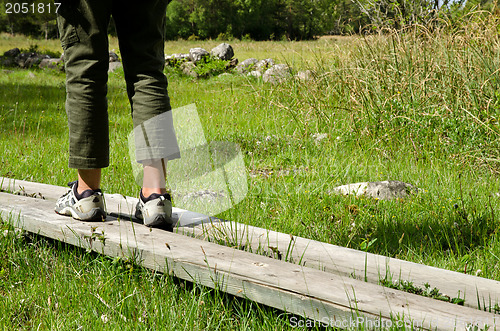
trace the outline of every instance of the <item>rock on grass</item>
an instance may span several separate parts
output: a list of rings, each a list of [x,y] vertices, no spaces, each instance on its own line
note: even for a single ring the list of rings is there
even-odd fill
[[[336,194],[361,196],[362,195],[382,200],[391,200],[395,198],[405,198],[413,194],[418,193],[418,189],[414,185],[400,181],[379,181],[377,182],[364,182],[344,185],[333,188],[330,192]]]

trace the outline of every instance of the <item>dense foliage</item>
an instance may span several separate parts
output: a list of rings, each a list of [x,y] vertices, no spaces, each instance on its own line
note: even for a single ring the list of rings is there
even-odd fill
[[[326,34],[351,34],[386,28],[399,28],[411,24],[427,24],[439,16],[454,17],[464,15],[472,10],[483,9],[489,11],[496,11],[496,0],[417,0],[413,1],[401,0],[190,0],[171,0],[168,6],[166,16],[166,35],[168,39],[217,39],[228,40],[232,38],[262,40],[303,40]],[[55,6],[53,0],[0,0],[0,32],[19,33],[37,37],[53,38],[57,37]],[[27,4],[27,13],[18,13],[20,8],[19,4]],[[46,9],[41,12],[39,7],[42,2]],[[112,24],[108,33],[115,34]]]

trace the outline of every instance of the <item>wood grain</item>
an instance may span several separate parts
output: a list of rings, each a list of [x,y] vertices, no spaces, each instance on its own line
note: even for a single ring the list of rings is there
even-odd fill
[[[353,281],[366,278],[368,283],[358,281],[355,285],[349,284],[353,290],[348,291],[344,286],[342,293],[347,296],[347,304],[343,301],[344,308],[353,304],[352,300],[356,296],[358,306],[365,301],[359,299],[358,290],[367,286],[382,287],[375,285],[388,274],[395,280],[400,279],[412,281],[415,285],[422,286],[426,283],[438,288],[443,294],[455,297],[460,293],[460,297],[466,299],[466,305],[477,309],[477,294],[482,303],[499,303],[500,293],[500,282],[427,266],[354,250],[268,230],[213,218],[207,216],[178,209],[174,209],[179,221],[175,235],[186,240],[196,240],[201,247],[214,244],[197,240],[202,239],[207,241],[224,243],[229,246],[245,246],[247,250],[276,256],[278,250],[283,258],[302,265],[294,267],[305,270],[322,272],[322,278]],[[183,266],[179,269],[166,264],[161,268],[158,260],[138,249],[131,242],[129,231],[136,234],[132,242],[137,243],[137,230],[145,227],[125,221],[133,211],[136,199],[115,194],[106,196],[107,208],[122,221],[116,220],[104,223],[119,229],[119,233],[114,235],[121,245],[126,244],[128,252],[141,256],[141,265],[161,271],[175,270],[176,275],[183,278],[193,274],[187,271],[194,267],[186,260],[191,267]],[[340,310],[321,308],[317,300],[310,304],[312,308],[297,308],[306,296],[303,292],[297,292],[297,296],[286,295],[288,301],[286,305],[276,302],[276,297],[265,297],[267,301],[262,301],[262,286],[267,287],[272,285],[266,284],[255,285],[254,281],[246,279],[246,274],[239,281],[241,286],[237,289],[230,289],[232,282],[225,283],[228,292],[239,296],[244,289],[241,284],[245,284],[245,291],[252,294],[247,298],[289,311],[289,307],[296,307],[293,311],[297,313],[303,309],[305,316],[312,316],[318,320],[328,317],[334,310],[338,315]],[[40,199],[40,195],[50,202],[67,191],[67,188],[43,184],[20,181],[5,180],[0,179],[3,189],[22,189],[21,193],[38,197],[29,200],[47,202]],[[461,310],[466,308],[421,297],[426,300],[427,307],[445,304],[445,310],[452,314],[455,309]],[[379,293],[379,299],[388,300],[387,295],[395,297],[403,295],[406,299],[408,294],[398,291],[382,288],[383,295]],[[472,309],[471,316],[485,315],[468,321],[474,321],[487,316],[494,318],[499,316]],[[220,256],[231,256],[233,262],[235,252],[251,254],[224,247]],[[219,269],[223,262],[219,261],[216,269],[217,279],[226,277],[228,273]],[[199,281],[208,286],[210,276],[202,273]],[[122,249],[108,250],[116,256],[126,257]],[[152,238],[155,229],[148,233],[141,233],[141,242],[146,238]],[[455,321],[460,314],[454,316],[444,315],[450,321]],[[64,236],[61,240],[83,247],[85,243],[68,242]],[[266,260],[265,264],[269,265],[270,261],[283,262],[263,257],[258,257]],[[363,311],[370,316],[376,316],[371,309]],[[99,241],[95,239],[92,245],[102,248]],[[45,207],[46,211],[54,207],[52,201]],[[5,205],[3,200],[13,195],[2,195],[1,204]],[[156,246],[153,241],[149,244],[154,251]],[[184,237],[179,234],[188,234],[194,238]],[[24,214],[30,212],[19,209],[15,209]],[[64,223],[68,223],[68,218],[63,217]],[[57,214],[50,218],[61,218]],[[30,199],[25,197],[13,196],[17,198]],[[464,326],[467,319],[462,318]],[[390,313],[384,316],[389,319]],[[47,218],[52,213],[48,211]],[[196,269],[200,273],[199,265]],[[65,236],[69,235],[66,229]],[[406,316],[405,312],[398,311]]]

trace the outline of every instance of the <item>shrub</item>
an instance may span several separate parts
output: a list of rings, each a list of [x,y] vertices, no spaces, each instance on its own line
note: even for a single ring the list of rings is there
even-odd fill
[[[226,71],[227,65],[229,61],[225,61],[214,57],[205,57],[200,61],[196,63],[194,70],[198,75],[200,77],[204,78],[212,76],[216,76]]]

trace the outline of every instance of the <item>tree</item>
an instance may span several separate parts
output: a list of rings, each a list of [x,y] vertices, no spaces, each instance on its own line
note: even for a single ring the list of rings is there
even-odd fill
[[[351,0],[338,0],[334,1],[330,0],[322,0],[317,2],[318,10],[318,24],[320,24],[320,30],[322,33],[335,34],[348,34],[357,33],[369,22],[367,18],[361,11],[359,7]]]
[[[496,11],[496,0],[171,0],[167,8],[166,17],[166,39],[187,38],[194,35],[203,39],[223,37],[251,38],[256,40],[277,39],[288,39],[293,40],[310,39],[323,34],[345,34],[358,33],[369,24],[376,29],[391,28],[399,28],[416,23],[428,24],[440,13],[461,18],[461,14],[477,9]],[[0,10],[0,31],[7,31],[11,33],[21,33],[37,37],[57,37],[57,31],[55,19],[56,15],[52,12],[21,14],[6,14],[4,10]],[[4,9],[6,4],[23,3],[36,6],[40,3],[54,5],[52,0],[0,0],[0,4]],[[113,33],[112,27],[108,32]]]
[[[169,4],[167,8],[166,17],[166,38],[169,39],[183,38],[185,39],[194,34],[195,30],[193,25],[190,21],[190,13],[193,12],[189,9],[193,8],[191,1],[173,0]]]
[[[463,0],[463,5],[462,3],[464,10],[478,9],[487,11],[492,12],[496,10],[498,5],[496,0],[466,0],[468,1]]]
[[[409,25],[420,23],[426,24],[427,23],[434,18],[436,2],[435,0],[355,0],[360,9],[368,18],[373,27],[378,28],[400,28]]]
[[[236,15],[234,15],[232,22],[232,28],[234,35],[240,38],[247,36],[257,40],[265,40],[270,38],[275,33],[276,21],[277,1],[269,0],[236,0],[234,2],[236,9]]]
[[[19,33],[35,37],[45,37],[45,39],[57,37],[56,12],[55,14],[56,7],[53,1],[49,0],[30,0],[16,1],[0,0],[0,4],[1,8],[0,13],[0,31],[6,31],[12,34]]]

